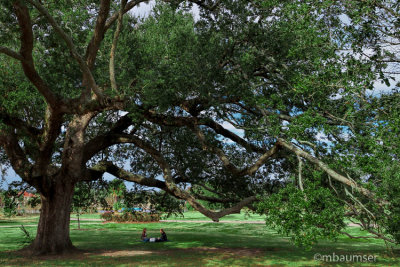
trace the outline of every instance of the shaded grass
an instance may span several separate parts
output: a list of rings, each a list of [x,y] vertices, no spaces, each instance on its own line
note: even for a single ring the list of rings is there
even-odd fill
[[[345,236],[341,236],[336,242],[328,241],[322,241],[310,251],[306,251],[291,244],[289,239],[281,236],[272,230],[261,224],[250,224],[186,223],[147,223],[125,224],[109,223],[103,224],[97,224],[83,225],[85,231],[71,230],[71,239],[76,246],[85,251],[79,254],[59,257],[41,257],[25,258],[9,251],[18,249],[22,247],[23,236],[18,228],[0,229],[0,265],[11,266],[170,266],[303,266],[314,266],[322,264],[313,259],[315,253],[343,255],[347,254],[376,255],[378,263],[356,264],[351,265],[376,266],[400,266],[400,259],[395,255],[389,255],[383,242],[379,240],[352,240]],[[139,241],[140,233],[145,226],[148,230],[148,236],[159,236],[159,229],[164,228],[171,242],[157,243],[144,243]],[[360,228],[350,227],[349,231],[353,234],[360,234]],[[33,235],[36,229],[31,227],[27,230]],[[349,266],[344,262],[341,266]]]
[[[39,215],[31,215],[27,216],[23,216],[7,217],[1,217],[0,220],[0,226],[7,225],[12,225],[31,224],[37,224],[39,220]]]

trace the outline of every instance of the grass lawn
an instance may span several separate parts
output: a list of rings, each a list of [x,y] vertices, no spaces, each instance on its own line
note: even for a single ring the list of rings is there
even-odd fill
[[[84,252],[78,254],[62,256],[25,258],[12,252],[22,247],[24,238],[20,229],[16,228],[0,228],[0,266],[272,266],[316,266],[329,264],[314,260],[314,256],[317,252],[321,255],[372,255],[377,257],[377,262],[366,263],[362,264],[352,263],[351,266],[400,266],[399,254],[391,255],[386,252],[385,244],[381,241],[372,239],[364,240],[352,240],[344,236],[340,237],[337,242],[327,241],[322,241],[310,251],[305,251],[292,245],[287,238],[281,236],[262,224],[249,224],[235,223],[231,224],[203,223],[166,222],[164,223],[134,223],[130,224],[100,223],[82,225],[83,230],[76,230],[76,225],[71,225],[71,237],[74,244]],[[148,230],[148,236],[159,236],[159,229],[164,228],[171,242],[161,243],[143,243],[139,241],[140,232],[145,226]],[[184,219],[201,220],[198,214],[194,213]],[[28,231],[34,236],[37,227],[27,227]],[[354,235],[361,230],[355,227],[350,227]],[[236,219],[243,220],[238,214],[228,220]],[[349,263],[342,263],[338,266],[349,266]]]

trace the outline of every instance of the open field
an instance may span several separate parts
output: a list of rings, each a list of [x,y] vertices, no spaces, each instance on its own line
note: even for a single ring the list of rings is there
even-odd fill
[[[395,254],[388,254],[384,242],[377,240],[352,240],[344,236],[340,237],[337,242],[327,241],[322,241],[310,251],[305,251],[292,245],[287,238],[280,235],[262,224],[223,223],[187,223],[183,222],[175,223],[168,222],[158,223],[128,223],[124,224],[93,222],[82,225],[83,230],[76,230],[76,224],[71,225],[71,237],[73,242],[82,252],[73,255],[25,258],[13,252],[23,246],[24,236],[19,228],[0,228],[0,266],[135,266],[281,266],[316,266],[322,263],[314,260],[314,256],[317,252],[321,255],[371,255],[377,257],[377,262],[358,264],[353,265],[372,266],[400,266],[399,247],[395,249]],[[159,236],[158,229],[164,227],[171,242],[159,243],[143,243],[138,240],[143,227],[148,229],[148,236]],[[195,213],[189,213],[186,219],[199,220],[204,219]],[[27,227],[33,237],[37,227]],[[355,227],[350,227],[351,231],[354,235],[361,230]],[[14,219],[6,223],[0,219],[0,225],[9,225]],[[230,220],[243,220],[240,214]],[[21,223],[23,218],[16,218],[17,222],[12,223]],[[94,219],[93,215],[84,217]],[[31,217],[31,222],[38,218]],[[349,266],[343,262],[341,266]]]

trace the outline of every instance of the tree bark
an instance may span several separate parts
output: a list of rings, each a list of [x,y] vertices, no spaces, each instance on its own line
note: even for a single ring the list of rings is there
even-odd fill
[[[38,226],[36,238],[26,249],[30,254],[36,255],[65,254],[76,250],[70,239],[69,227],[70,221],[70,211],[74,187],[74,183],[65,179],[61,179],[65,181],[57,181],[46,194],[41,194],[41,207],[40,218]]]

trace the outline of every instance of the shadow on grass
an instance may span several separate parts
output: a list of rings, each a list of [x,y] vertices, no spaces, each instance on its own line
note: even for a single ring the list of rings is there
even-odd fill
[[[387,255],[383,242],[375,240],[364,241],[352,240],[342,236],[337,242],[325,241],[321,242],[310,251],[306,251],[292,245],[289,240],[273,232],[263,225],[221,224],[211,224],[157,223],[155,224],[102,224],[85,226],[86,231],[71,231],[71,237],[74,245],[83,250],[77,254],[61,256],[24,258],[6,250],[14,250],[20,248],[15,232],[0,235],[0,265],[11,266],[21,266],[25,265],[36,266],[136,266],[266,266],[309,266],[318,265],[322,263],[313,259],[315,254],[329,255],[333,253],[337,255],[372,255],[377,256],[378,262],[363,264],[363,266],[400,266],[399,257]],[[158,228],[165,228],[171,241],[160,243],[144,243],[139,240],[141,230],[145,226],[148,230],[148,236],[158,236]],[[348,266],[348,262],[341,265]]]

